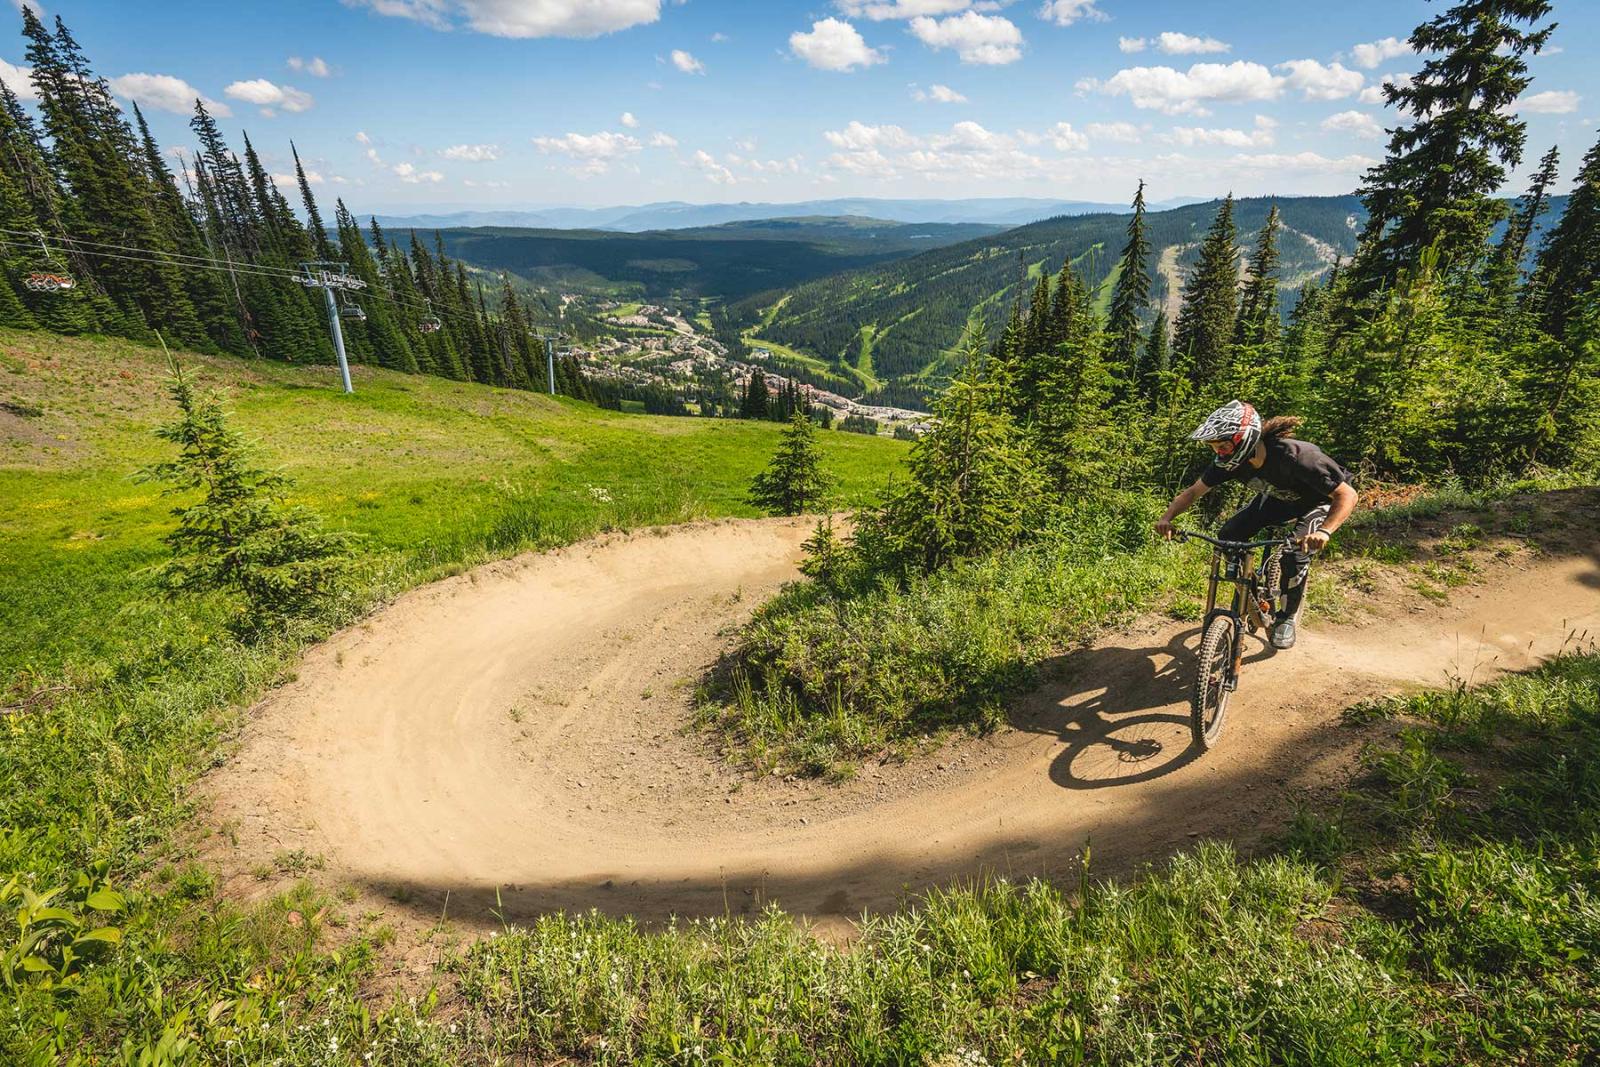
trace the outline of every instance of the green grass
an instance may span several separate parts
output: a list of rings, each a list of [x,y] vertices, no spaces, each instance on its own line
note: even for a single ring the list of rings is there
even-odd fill
[[[206,359],[197,363],[202,384],[226,388],[236,424],[296,482],[295,498],[361,538],[367,566],[419,579],[490,553],[557,544],[600,530],[712,516],[756,514],[743,499],[746,485],[771,454],[781,427],[758,423],[624,415],[542,395],[358,369],[356,394],[340,395],[332,368]],[[167,455],[151,428],[168,417],[162,354],[125,342],[74,340],[0,330],[6,365],[0,372],[0,394],[42,410],[40,417],[11,420],[18,429],[0,458],[0,572],[0,676],[109,669],[127,654],[179,632],[191,641],[215,621],[206,611],[152,604],[141,571],[161,558],[172,501],[132,477],[140,466]],[[840,477],[843,502],[866,500],[883,484],[905,450],[902,444],[835,433],[822,438],[826,464]],[[526,526],[513,544],[506,522]]]

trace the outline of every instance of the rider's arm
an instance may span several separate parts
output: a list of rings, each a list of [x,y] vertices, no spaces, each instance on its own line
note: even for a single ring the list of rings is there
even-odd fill
[[[1341,482],[1329,497],[1331,506],[1330,514],[1319,529],[1306,536],[1301,542],[1310,551],[1319,551],[1326,546],[1332,534],[1342,525],[1352,512],[1358,499],[1358,494],[1348,482]]]
[[[1202,497],[1210,491],[1210,487],[1201,479],[1197,479],[1193,484],[1180,492],[1173,500],[1155,527],[1158,534],[1165,538],[1170,537],[1172,532],[1172,520],[1190,508]]]

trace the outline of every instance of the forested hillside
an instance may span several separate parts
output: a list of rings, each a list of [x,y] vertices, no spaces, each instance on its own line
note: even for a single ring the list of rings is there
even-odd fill
[[[931,388],[950,367],[941,357],[951,350],[974,314],[992,332],[1000,327],[1012,302],[1026,295],[1040,275],[1054,275],[1068,259],[1085,285],[1096,290],[1114,279],[1115,257],[1127,225],[1127,215],[1105,213],[1055,218],[869,270],[823,279],[781,295],[748,301],[740,310],[747,319],[757,319],[767,305],[761,336],[833,362],[858,365],[864,348],[878,377],[890,380],[890,393],[902,399]],[[1284,287],[1322,276],[1337,257],[1353,254],[1359,222],[1365,217],[1357,197],[1318,198],[1248,199],[1236,203],[1242,244],[1264,223],[1272,203],[1279,202],[1286,230],[1282,243]],[[1163,269],[1152,296],[1158,301],[1167,297],[1173,268],[1191,264],[1199,238],[1218,206],[1213,202],[1146,214],[1150,239]]]
[[[13,86],[0,86],[0,325],[76,334],[99,333],[153,343],[158,330],[169,343],[202,351],[304,362],[331,362],[334,356],[324,294],[305,285],[304,260],[338,261],[365,288],[340,295],[344,339],[352,362],[522,389],[545,385],[544,358],[529,327],[556,316],[496,281],[488,291],[437,244],[431,251],[413,234],[403,245],[372,222],[366,234],[342,201],[336,201],[330,229],[295,154],[303,223],[266,170],[247,135],[238,154],[199,100],[190,126],[197,142],[180,186],[136,105],[130,123],[59,16],[51,30],[24,7],[23,29],[43,126],[23,107]],[[560,390],[583,396],[582,378],[569,361],[557,369]]]
[[[816,278],[897,259],[935,248],[995,233],[1000,228],[978,224],[909,224],[857,217],[802,217],[731,223],[710,227],[632,234],[597,231],[483,227],[428,231],[427,240],[439,239],[446,254],[488,271],[509,271],[533,283],[557,287],[607,291],[653,299],[717,298],[735,301],[757,292],[801,284]]]

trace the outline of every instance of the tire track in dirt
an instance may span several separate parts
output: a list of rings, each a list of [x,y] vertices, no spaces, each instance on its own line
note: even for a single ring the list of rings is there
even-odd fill
[[[1254,646],[1219,749],[1197,760],[1188,749],[1187,702],[1197,624],[1151,621],[1046,666],[1051,682],[1017,704],[1009,729],[900,764],[871,765],[844,785],[749,777],[719,763],[704,737],[684,732],[693,685],[755,605],[793,576],[808,523],[788,520],[704,524],[619,536],[487,566],[414,592],[309,652],[295,678],[252,709],[238,753],[208,780],[216,815],[237,840],[222,861],[235,893],[261,892],[246,873],[289,849],[324,857],[327,875],[436,918],[448,894],[450,915],[490,923],[558,908],[594,908],[643,916],[746,913],[775,898],[791,912],[824,918],[892,907],[909,892],[984,873],[1074,877],[1087,841],[1099,873],[1120,870],[1213,835],[1248,844],[1281,825],[1285,795],[1343,781],[1356,739],[1338,725],[1339,710],[1367,696],[1525,667],[1560,649],[1574,630],[1600,634],[1600,548],[1591,493],[1581,549],[1486,565],[1478,583],[1442,605],[1377,601],[1359,624],[1312,624],[1292,654]]]

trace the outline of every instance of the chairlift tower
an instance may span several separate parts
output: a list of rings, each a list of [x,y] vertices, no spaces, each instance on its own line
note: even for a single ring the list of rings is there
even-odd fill
[[[308,288],[320,288],[325,294],[326,304],[344,392],[349,395],[353,389],[340,320],[341,309],[334,295],[335,290],[342,292],[356,292],[366,288],[368,283],[348,273],[348,267],[344,263],[325,261],[302,262],[303,275],[296,280]],[[363,320],[366,316],[356,305],[351,306]]]

